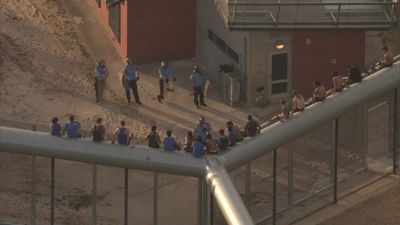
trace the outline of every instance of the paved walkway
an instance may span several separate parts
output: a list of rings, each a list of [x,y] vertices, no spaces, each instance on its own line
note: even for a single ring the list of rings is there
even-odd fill
[[[225,127],[226,121],[231,120],[242,126],[246,123],[247,113],[253,113],[256,115],[264,116],[273,112],[279,107],[277,105],[266,108],[253,107],[244,109],[231,107],[225,103],[218,93],[218,87],[211,83],[208,96],[205,101],[208,106],[198,109],[194,107],[189,78],[193,67],[193,61],[190,59],[171,62],[169,62],[177,79],[175,84],[174,92],[169,94],[167,104],[161,104],[157,101],[156,97],[159,91],[158,82],[158,72],[159,64],[154,64],[139,66],[141,73],[139,84],[139,93],[143,106],[132,104],[134,110],[136,110],[166,124],[173,124],[185,129],[191,129],[197,122],[198,116],[205,116],[207,120],[211,122],[215,128]],[[124,64],[113,46],[105,28],[101,24],[97,14],[93,9],[91,1],[69,0],[62,0],[63,7],[67,9],[77,20],[82,22],[77,25],[80,36],[83,40],[94,59],[100,58],[104,58],[110,71],[110,76],[107,81],[108,99],[112,101],[117,101],[123,104],[127,104],[124,92],[121,85],[120,78],[120,74],[124,67]]]
[[[392,175],[382,179],[348,196],[343,199],[339,200],[338,204],[329,206],[294,224],[295,225],[400,225],[400,177]]]

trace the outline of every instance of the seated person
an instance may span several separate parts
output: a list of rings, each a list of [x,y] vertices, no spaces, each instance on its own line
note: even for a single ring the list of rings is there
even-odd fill
[[[211,134],[208,134],[207,136],[207,140],[205,146],[206,152],[211,154],[215,154],[218,153],[217,142],[217,140],[213,139]]]
[[[225,135],[225,131],[224,129],[220,129],[219,132],[220,137],[219,138],[217,144],[218,149],[219,147],[219,151],[223,151],[227,149],[229,145],[229,138]]]
[[[248,115],[248,121],[246,125],[245,124],[244,135],[247,137],[253,137],[260,133],[261,127],[258,122],[254,119],[253,119],[252,115]]]
[[[394,56],[391,50],[386,46],[385,45],[382,49],[384,53],[383,57],[376,63],[374,68],[375,70],[379,70],[385,67],[389,67],[393,65],[394,57]]]
[[[300,93],[295,90],[293,90],[293,95],[292,102],[293,106],[292,107],[292,113],[294,113],[299,111],[303,111],[305,107],[305,102],[304,98]]]
[[[61,134],[64,135],[66,132],[68,138],[80,138],[82,137],[80,132],[80,128],[81,126],[79,122],[75,121],[74,116],[71,115],[69,118],[69,121],[65,123],[64,127]]]
[[[336,92],[341,92],[343,90],[345,81],[342,75],[339,75],[337,71],[333,71],[332,74],[333,89],[331,89],[327,91],[327,95],[335,95]]]
[[[326,90],[324,86],[318,81],[314,81],[313,85],[314,87],[313,95],[305,104],[305,106],[308,106],[316,102],[320,102],[324,100],[325,100],[326,96]]]
[[[192,143],[191,147],[192,149],[192,153],[194,157],[198,158],[202,157],[205,153],[204,149],[204,145],[200,136],[198,136]]]
[[[192,131],[189,130],[186,137],[185,136],[184,143],[184,150],[187,152],[192,152],[191,145],[194,139],[194,137]]]
[[[146,135],[145,141],[148,141],[148,146],[152,148],[160,148],[160,146],[161,140],[159,135],[156,130],[157,128],[154,124],[151,128],[151,130],[147,136]]]
[[[288,120],[290,117],[291,108],[289,104],[286,100],[282,100],[280,101],[281,107],[281,113],[275,116],[271,119],[270,118],[269,123],[274,123],[278,121],[282,121],[281,122]]]
[[[164,149],[166,151],[173,151],[180,150],[180,146],[176,141],[171,135],[172,135],[172,131],[171,130],[167,130],[166,133],[167,137],[165,137],[163,141]]]
[[[348,71],[348,77],[345,77],[345,84],[346,86],[350,85],[354,83],[358,83],[362,81],[362,76],[360,70],[358,68],[351,64],[350,63],[347,67]]]
[[[242,141],[243,139],[240,134],[240,129],[235,125],[234,125],[232,121],[229,121],[226,123],[227,127],[227,137],[229,138],[230,142],[229,141],[229,146],[232,146],[236,144],[236,142]]]

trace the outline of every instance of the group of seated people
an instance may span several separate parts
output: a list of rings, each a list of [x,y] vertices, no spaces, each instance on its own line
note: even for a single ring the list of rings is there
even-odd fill
[[[194,157],[202,157],[205,153],[214,154],[224,151],[229,147],[233,146],[245,137],[254,137],[260,132],[261,128],[257,121],[253,119],[252,115],[248,115],[248,121],[243,131],[231,121],[226,122],[227,128],[218,130],[219,138],[214,140],[211,133],[212,129],[211,124],[206,121],[204,117],[199,117],[199,122],[192,131],[188,131],[187,136],[184,138],[183,151],[192,153]],[[181,150],[181,145],[172,135],[172,130],[168,128],[165,132],[165,136],[162,141],[161,138],[157,131],[157,128],[154,124],[145,138],[149,147],[157,149],[162,147],[165,151],[173,152],[172,151]],[[70,116],[68,121],[64,124],[63,128],[58,122],[58,118],[54,117],[50,125],[50,134],[56,136],[60,137],[65,135],[69,138],[73,139],[82,137],[80,130],[81,126],[79,122],[75,121],[74,116]],[[111,143],[113,144],[117,143],[121,145],[130,145],[133,139],[133,135],[127,127],[125,121],[120,121],[119,126],[112,132]],[[102,118],[97,118],[95,123],[92,127],[91,132],[92,140],[95,142],[102,142],[106,140],[106,132],[105,128],[102,124]]]
[[[313,84],[314,89],[311,97],[306,101],[305,101],[303,96],[295,90],[293,90],[292,97],[292,101],[291,105],[287,100],[280,100],[281,108],[281,113],[271,118],[267,123],[274,123],[278,121],[284,121],[290,118],[291,115],[296,112],[303,111],[307,106],[311,105],[316,102],[320,102],[324,101],[327,96],[331,95],[335,95],[336,92],[340,92],[346,87],[354,83],[358,83],[362,81],[362,75],[359,69],[351,64],[347,66],[347,76],[343,76],[336,71],[332,71],[332,80],[333,88],[328,90],[322,85],[320,81],[314,81]],[[378,61],[370,72],[374,72],[383,68],[392,66],[393,62],[393,54],[386,45],[383,49],[384,54],[382,58],[378,60]]]

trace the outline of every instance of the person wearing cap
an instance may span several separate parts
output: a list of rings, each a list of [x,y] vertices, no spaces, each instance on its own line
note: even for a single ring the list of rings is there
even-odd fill
[[[108,74],[108,70],[105,64],[105,60],[101,59],[99,59],[98,62],[98,64],[95,69],[95,86],[96,100],[97,104],[102,98],[105,85],[105,79]]]
[[[157,97],[159,102],[164,99],[164,96],[165,86],[167,86],[169,82],[169,80],[172,74],[171,68],[168,65],[166,61],[162,61],[161,64],[161,66],[159,70],[159,81],[160,93]]]
[[[194,135],[195,140],[196,139],[199,137],[200,137],[202,142],[205,143],[206,143],[207,139],[207,135],[211,130],[211,125],[207,122],[206,122],[204,117],[200,117],[199,119],[199,123],[196,126],[193,131]]]
[[[126,93],[126,95],[128,103],[132,102],[131,101],[130,90],[132,89],[133,94],[135,99],[135,102],[140,105],[142,104],[140,100],[137,88],[137,82],[139,79],[139,73],[136,65],[134,64],[132,59],[128,58],[127,60],[127,64],[125,67],[123,74],[123,82]]]
[[[199,103],[203,106],[207,106],[204,102],[204,97],[203,88],[205,83],[205,79],[200,70],[198,66],[195,66],[193,72],[190,77],[190,79],[192,82],[192,84],[194,92],[194,104],[195,104],[198,109],[199,107]]]

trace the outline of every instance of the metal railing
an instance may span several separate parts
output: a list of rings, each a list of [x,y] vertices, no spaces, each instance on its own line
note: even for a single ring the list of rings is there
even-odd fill
[[[198,177],[197,202],[197,225],[212,224],[219,219],[212,201],[215,198],[222,213],[229,224],[255,224],[269,222],[276,224],[279,214],[295,209],[299,203],[304,203],[323,192],[330,199],[326,204],[336,203],[343,195],[339,195],[341,186],[347,192],[352,190],[346,183],[349,179],[367,176],[364,180],[371,181],[369,174],[374,174],[373,169],[368,169],[368,157],[365,153],[366,146],[362,144],[361,148],[349,147],[353,152],[342,151],[339,135],[345,131],[339,127],[341,115],[360,106],[373,112],[382,107],[393,107],[392,120],[388,116],[384,121],[388,130],[394,128],[392,133],[388,132],[384,133],[392,135],[394,140],[391,153],[393,160],[390,171],[379,172],[376,176],[381,177],[390,172],[395,173],[398,166],[397,154],[398,154],[397,138],[399,131],[392,124],[398,114],[397,99],[397,90],[400,86],[400,63],[396,62],[392,67],[383,69],[366,78],[359,84],[355,84],[321,103],[317,103],[285,122],[275,124],[262,130],[261,134],[250,140],[246,140],[221,155],[204,157],[197,159],[188,154],[162,152],[137,145],[133,148],[104,144],[97,144],[87,140],[70,140],[50,136],[44,133],[27,131],[10,128],[0,127],[0,151],[28,155],[32,155],[32,181],[36,180],[36,156],[51,158],[50,175],[50,222],[54,225],[56,201],[55,184],[55,166],[59,159],[69,160],[123,168],[124,172],[124,224],[128,225],[128,195],[128,180],[129,170],[136,169],[154,172],[153,219],[153,224],[158,224],[159,218],[158,180],[160,174],[167,173]],[[307,165],[308,157],[302,157],[301,148],[287,149],[286,145],[321,126],[329,121],[335,121],[327,129],[332,129],[332,150],[326,150],[324,155],[312,162],[329,164],[329,172],[323,172],[323,179],[316,184],[298,185],[295,174],[299,165]],[[261,181],[270,181],[272,199],[264,204],[271,203],[269,213],[251,217],[250,212],[256,207],[251,200],[253,171],[257,169],[267,173]],[[244,197],[248,211],[238,192],[236,179],[230,179],[227,172],[241,172],[244,165]],[[31,182],[31,224],[36,224],[36,182]],[[385,99],[389,103],[372,105],[365,107],[361,106],[384,93],[389,93]],[[97,169],[93,166],[92,193],[96,196]],[[92,210],[92,224],[96,224],[96,201]],[[347,169],[348,164],[340,165],[352,159],[349,165],[360,164],[357,168]],[[286,203],[282,205],[281,190],[287,190],[285,195]],[[377,156],[370,154],[377,162],[382,155],[381,151]],[[286,165],[282,165],[282,157],[288,157]],[[265,164],[270,165],[269,169],[258,169]],[[302,170],[309,172],[316,169],[311,168]],[[324,141],[318,141],[322,147]],[[319,154],[319,150],[310,155]],[[261,158],[262,162],[254,162]],[[361,130],[365,130],[365,123]],[[313,171],[317,174],[322,171]]]
[[[232,0],[218,0],[216,5],[217,9],[230,30],[236,30],[280,29],[357,29],[389,29],[397,25],[399,20],[399,3],[396,1],[385,2],[374,0],[362,0],[355,2],[329,1],[320,0],[303,2],[283,1],[274,2],[268,1],[248,1],[244,0],[240,1]]]

